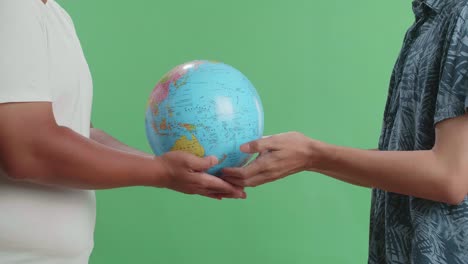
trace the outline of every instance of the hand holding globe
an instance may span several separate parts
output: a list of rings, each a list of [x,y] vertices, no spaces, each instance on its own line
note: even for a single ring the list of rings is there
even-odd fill
[[[155,158],[162,162],[158,163],[163,165],[158,178],[159,186],[187,194],[196,194],[216,199],[229,198],[246,198],[246,194],[243,189],[243,187],[238,187],[204,172],[219,162],[213,155],[201,158],[184,151],[172,151]],[[162,181],[160,175],[165,175]]]

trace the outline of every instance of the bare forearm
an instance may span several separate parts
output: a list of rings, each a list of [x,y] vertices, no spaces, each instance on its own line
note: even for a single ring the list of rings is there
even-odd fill
[[[424,151],[381,151],[363,150],[343,147],[329,146],[323,162],[318,165],[318,171],[323,171],[328,175],[332,177],[337,175],[361,183],[366,186],[370,186],[392,192],[414,196],[427,199],[446,202],[448,198],[450,180],[449,179],[451,173],[445,164],[438,159],[436,154],[432,150]]]
[[[134,154],[110,148],[81,136],[67,128],[60,128],[47,131],[48,136],[34,143],[33,152],[27,155],[20,170],[17,178],[37,183],[84,189],[101,189],[142,185],[157,185],[164,175],[163,166],[158,161],[151,157]]]
[[[153,156],[149,154],[131,147],[121,142],[100,129],[94,128],[92,127],[90,131],[90,138],[95,141],[99,143],[114,149],[120,150],[126,152],[143,156],[151,157]]]
[[[315,172],[326,175],[341,181],[354,185],[367,188],[373,187],[366,183],[359,181],[356,179],[354,179],[345,174],[332,171],[319,170],[315,170]]]
[[[368,183],[361,181],[358,180],[349,176],[349,175],[340,172],[332,171],[320,170],[316,170],[316,172],[326,175],[341,181],[354,185],[367,188],[373,188]],[[369,149],[369,151],[378,151],[378,149],[376,148],[374,149]]]

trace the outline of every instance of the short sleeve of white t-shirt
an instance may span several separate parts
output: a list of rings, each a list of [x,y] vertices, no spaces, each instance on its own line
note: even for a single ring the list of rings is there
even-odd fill
[[[0,103],[37,102],[50,102],[58,125],[67,127],[85,137],[89,137],[92,95],[92,84],[90,72],[70,17],[54,0],[48,0],[46,5],[40,0],[0,0]],[[92,249],[95,219],[95,197],[93,191],[76,190],[36,185],[11,181],[0,172],[0,263],[49,264],[67,263],[72,264],[87,264]]]

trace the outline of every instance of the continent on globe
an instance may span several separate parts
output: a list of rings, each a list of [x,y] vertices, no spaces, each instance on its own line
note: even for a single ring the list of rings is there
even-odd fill
[[[146,112],[146,134],[150,145],[155,155],[162,155],[167,152],[177,150],[189,152],[201,157],[206,156],[217,156],[219,163],[207,172],[218,177],[223,167],[237,167],[245,165],[252,156],[251,154],[242,153],[239,148],[242,144],[262,137],[264,121],[262,103],[255,88],[245,75],[236,69],[224,63],[198,60],[180,65],[169,71],[156,85],[150,95]]]
[[[196,126],[192,125],[193,124],[189,124],[183,123],[185,124],[181,124],[179,125],[185,128],[189,131],[192,131],[196,129]]]
[[[196,155],[200,157],[204,157],[205,153],[203,146],[200,143],[194,135],[191,135],[191,139],[189,139],[185,136],[182,136],[178,139],[176,141],[174,145],[171,149],[171,151],[186,151]]]
[[[167,122],[168,121],[164,118],[160,124],[160,129],[163,130],[168,130],[168,129],[170,130],[171,128],[170,123],[168,126]]]
[[[159,104],[166,99],[169,93],[169,89],[171,84],[178,88],[179,87],[184,84],[184,82],[180,83],[179,80],[183,78],[189,69],[190,68],[195,68],[204,61],[194,61],[189,64],[185,64],[177,66],[172,70],[163,76],[163,77],[158,83],[152,93],[148,104],[153,106],[153,112],[157,113]]]

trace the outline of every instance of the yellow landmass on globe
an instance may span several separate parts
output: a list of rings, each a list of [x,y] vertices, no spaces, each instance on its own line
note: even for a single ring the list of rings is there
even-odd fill
[[[203,157],[205,153],[203,147],[195,136],[192,134],[190,139],[189,139],[185,136],[180,137],[175,143],[171,149],[171,151],[186,151],[200,157]]]

